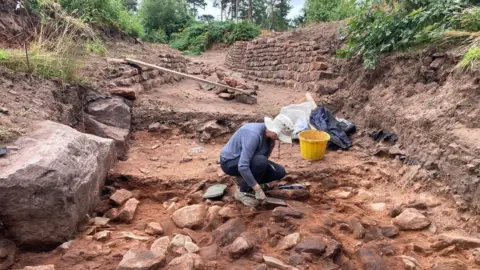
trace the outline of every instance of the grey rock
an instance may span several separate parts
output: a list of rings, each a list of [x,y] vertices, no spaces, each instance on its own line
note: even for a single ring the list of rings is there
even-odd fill
[[[121,190],[116,190],[115,193],[110,196],[110,200],[111,200],[118,205],[122,205],[129,199],[133,197],[132,191],[131,193],[130,191],[123,189],[119,189]]]
[[[227,247],[227,249],[229,253],[232,258],[237,259],[249,251],[253,248],[253,245],[248,241],[242,237],[239,237],[235,239],[235,240],[231,245]]]
[[[158,269],[165,264],[165,256],[160,255],[153,252],[149,250],[139,249],[130,249],[123,257],[117,269],[118,270],[149,270]]]
[[[361,264],[362,269],[389,269],[380,255],[376,254],[370,250],[365,248],[361,248],[355,253],[357,257]]]
[[[399,227],[400,230],[417,230],[422,229],[428,227],[431,223],[429,219],[422,214],[416,209],[412,208],[407,208],[399,215],[393,220],[393,224]]]
[[[281,221],[285,220],[286,217],[291,217],[299,219],[303,217],[303,213],[302,213],[295,209],[290,207],[276,207],[272,212],[272,217],[277,221]]]
[[[245,226],[242,220],[238,218],[234,218],[236,219],[231,219],[213,231],[212,234],[216,243],[220,246],[224,246],[229,244],[233,242],[238,236],[245,231]]]
[[[475,237],[463,236],[458,234],[452,233],[446,233],[439,236],[439,240],[445,243],[445,246],[452,245],[454,244],[458,246],[466,249],[475,248],[479,248],[480,246],[480,238]]]
[[[199,253],[202,258],[206,260],[213,260],[217,259],[218,247],[216,244],[212,244],[212,245],[206,247],[202,247],[202,248]]]
[[[16,248],[15,244],[11,241],[7,239],[0,236],[0,269],[11,269],[11,268],[15,261],[16,249]]]
[[[287,250],[292,248],[298,244],[300,240],[300,233],[294,233],[286,236],[278,243],[277,248],[283,250]]]
[[[349,224],[351,227],[353,231],[353,236],[354,234],[355,239],[360,239],[364,237],[365,233],[365,229],[358,219],[353,217],[352,217],[348,219]]]
[[[399,233],[399,229],[395,226],[385,226],[387,227],[382,227],[380,228],[383,235],[384,236],[388,238],[392,238],[398,235]]]
[[[260,264],[262,265],[258,265],[255,269],[256,270],[266,270],[267,269],[267,265],[265,264]]]
[[[183,234],[178,234],[171,240],[170,245],[171,248],[178,247],[184,247],[186,242],[192,242],[192,240],[189,236],[181,235]]]
[[[165,255],[168,250],[169,244],[170,246],[170,241],[168,236],[163,236],[165,237],[161,237],[155,240],[151,246],[150,250],[156,254],[160,256],[161,255],[165,256]]]
[[[91,116],[87,114],[84,114],[84,118],[85,132],[91,134],[104,138],[114,139],[116,149],[117,157],[124,160],[127,148],[126,141],[130,133],[129,129],[120,128],[112,126],[106,125],[97,121]]]
[[[302,264],[305,262],[305,257],[299,254],[295,253],[294,253],[289,256],[289,264],[294,266]]]
[[[205,221],[207,210],[206,206],[202,204],[198,204],[196,205],[186,206],[177,210],[173,213],[171,217],[174,222],[180,229],[185,227],[193,229],[202,227]]]
[[[294,189],[290,190],[286,189],[276,189],[274,190],[270,190],[266,192],[267,195],[271,197],[286,200],[305,200],[309,198],[310,194],[308,190],[306,189]]]
[[[389,210],[389,216],[393,218],[396,217],[401,214],[403,209],[399,206],[398,206],[396,207],[395,207]]]
[[[163,233],[163,229],[161,225],[159,223],[155,222],[150,222],[146,227],[145,232],[150,235],[162,235]]]
[[[89,212],[93,210],[99,201],[100,190],[104,183],[107,173],[115,161],[115,148],[112,140],[97,137],[79,132],[67,126],[49,121],[44,121],[33,127],[33,132],[28,135],[17,140],[12,146],[18,146],[21,150],[9,153],[9,158],[0,160],[0,206],[0,215],[7,232],[19,246],[36,250],[54,248],[70,239],[75,234],[78,223],[82,221]]]
[[[183,255],[180,257],[175,258],[168,264],[168,268],[166,269],[173,270],[195,270],[200,269],[203,267],[204,263],[202,259],[199,255],[190,253]]]
[[[171,130],[171,128],[166,125],[161,124],[157,122],[150,125],[149,124],[148,131],[151,132],[157,132],[162,133],[167,132]]]
[[[130,198],[125,204],[114,219],[116,221],[124,222],[129,223],[133,220],[137,207],[140,202],[136,199],[134,198]]]
[[[281,270],[292,270],[297,269],[297,268],[289,266],[280,260],[276,258],[269,256],[263,256],[264,261],[267,266],[269,266],[277,268]]]
[[[101,99],[87,104],[85,111],[90,115],[93,116],[93,119],[101,123],[106,125],[124,129],[130,129],[131,123],[131,111],[130,107],[126,104],[123,98],[119,97],[110,97],[112,98]]]
[[[94,239],[98,241],[102,241],[103,242],[108,240],[111,239],[111,232],[109,231],[101,231],[99,232],[94,235]]]
[[[297,246],[296,244],[295,251],[296,251],[300,253],[302,252],[309,253],[317,255],[322,255],[325,251],[326,247],[321,238],[309,237],[311,238],[304,238]]]

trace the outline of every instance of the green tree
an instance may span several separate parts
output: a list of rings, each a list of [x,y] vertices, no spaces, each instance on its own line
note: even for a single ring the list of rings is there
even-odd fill
[[[187,2],[189,5],[191,10],[194,15],[198,14],[198,8],[200,8],[204,9],[206,5],[206,1],[204,0],[187,0]]]
[[[202,15],[198,17],[199,20],[203,22],[211,22],[215,20],[215,17],[214,16],[209,14],[204,14],[206,15]]]
[[[143,0],[139,10],[140,17],[147,33],[151,32],[155,32],[162,29],[168,37],[179,31],[192,19],[189,13],[186,1],[182,0]]]
[[[137,10],[138,2],[137,0],[123,0],[123,4],[127,9],[128,10],[134,12],[138,11]]]

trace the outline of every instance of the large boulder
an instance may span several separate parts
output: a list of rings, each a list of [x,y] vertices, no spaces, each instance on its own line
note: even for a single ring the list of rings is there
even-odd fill
[[[3,224],[9,237],[13,239],[19,247],[34,249],[49,249],[69,240],[75,233],[78,223],[84,219],[96,206],[108,171],[114,164],[116,156],[114,142],[109,139],[105,139],[79,132],[67,126],[49,121],[44,121],[35,126],[32,133],[17,140],[12,146],[20,150],[7,153],[6,157],[0,159],[0,220]]]

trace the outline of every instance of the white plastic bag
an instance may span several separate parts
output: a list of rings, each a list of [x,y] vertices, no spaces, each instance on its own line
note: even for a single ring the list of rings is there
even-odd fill
[[[309,102],[298,104],[293,104],[282,108],[279,114],[284,114],[290,118],[294,124],[294,131],[291,138],[297,139],[299,133],[305,130],[310,130],[308,118],[312,109],[313,109],[313,103]]]

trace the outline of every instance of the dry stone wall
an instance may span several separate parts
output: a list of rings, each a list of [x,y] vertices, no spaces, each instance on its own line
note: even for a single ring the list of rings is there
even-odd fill
[[[260,38],[250,42],[239,42],[235,43],[228,53],[224,64],[231,69],[243,73],[246,78],[265,83],[291,87],[297,90],[317,92],[323,94],[331,94],[337,91],[343,82],[343,79],[339,77],[334,60],[330,55],[330,50],[322,49],[318,42],[314,41],[301,41],[297,42],[273,38]]]

